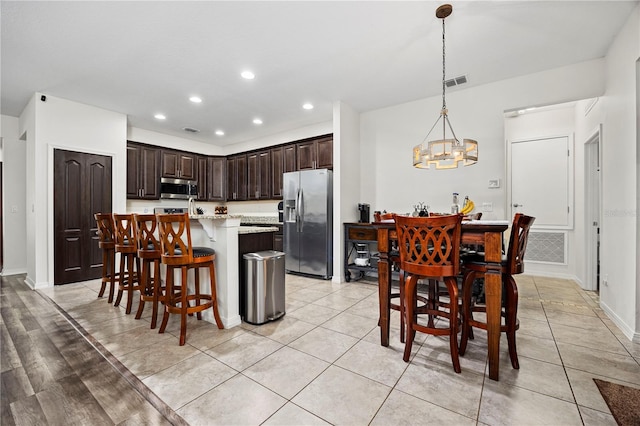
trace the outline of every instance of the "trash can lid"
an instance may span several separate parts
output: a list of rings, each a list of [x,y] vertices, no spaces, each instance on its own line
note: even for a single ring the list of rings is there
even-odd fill
[[[271,250],[266,250],[264,251],[247,253],[243,255],[243,259],[250,260],[262,260],[282,257],[286,254],[283,252]]]

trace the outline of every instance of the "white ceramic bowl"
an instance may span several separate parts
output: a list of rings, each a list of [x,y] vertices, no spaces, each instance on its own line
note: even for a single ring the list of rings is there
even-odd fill
[[[356,265],[361,266],[365,266],[369,265],[369,259],[365,258],[356,258],[354,262],[355,262]]]

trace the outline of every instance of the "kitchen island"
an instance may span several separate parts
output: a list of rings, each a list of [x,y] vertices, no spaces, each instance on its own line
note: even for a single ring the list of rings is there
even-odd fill
[[[240,286],[239,235],[269,233],[273,234],[278,228],[274,227],[240,226],[242,215],[235,215],[231,214],[225,215],[204,214],[200,215],[190,215],[190,223],[192,242],[193,246],[201,246],[213,248],[216,253],[216,281],[218,305],[220,315],[226,329],[241,325],[239,292]],[[213,323],[214,321],[212,311],[203,312],[203,319]],[[208,282],[208,271],[202,270],[200,283]],[[189,287],[193,287],[193,275],[189,273]]]

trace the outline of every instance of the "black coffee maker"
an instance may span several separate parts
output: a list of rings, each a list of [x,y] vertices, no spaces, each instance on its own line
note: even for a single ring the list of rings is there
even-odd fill
[[[360,203],[358,204],[359,216],[359,223],[370,223],[370,205],[368,204]]]

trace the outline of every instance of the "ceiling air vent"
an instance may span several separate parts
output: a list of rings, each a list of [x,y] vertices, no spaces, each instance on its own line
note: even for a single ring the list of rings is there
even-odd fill
[[[183,127],[182,130],[189,133],[198,133],[201,131],[199,130],[194,128],[188,127]]]
[[[467,79],[466,75],[462,75],[445,81],[446,88],[447,87],[452,87],[463,84],[467,83]]]

